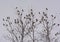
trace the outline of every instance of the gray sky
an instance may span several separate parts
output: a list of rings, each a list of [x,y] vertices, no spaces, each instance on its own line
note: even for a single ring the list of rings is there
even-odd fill
[[[28,10],[32,8],[33,9],[37,11],[39,11],[43,10],[44,12],[45,8],[48,8],[49,10],[49,14],[50,12],[56,14],[58,16],[58,20],[60,17],[58,13],[60,13],[60,0],[0,0],[0,42],[9,42],[3,38],[3,36],[6,32],[3,32],[3,29],[5,31],[5,27],[4,29],[2,25],[3,21],[2,23],[2,18],[6,16],[10,16],[13,17],[13,15],[17,14],[14,12],[16,12],[15,8],[16,6],[20,8],[18,9],[24,8],[22,9]],[[59,21],[58,22],[59,24]]]

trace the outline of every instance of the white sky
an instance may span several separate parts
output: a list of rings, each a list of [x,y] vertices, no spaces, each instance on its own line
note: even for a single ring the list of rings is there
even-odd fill
[[[45,10],[43,9],[48,8],[49,10],[49,12],[54,13],[59,16],[57,17],[60,18],[58,13],[60,13],[60,0],[0,0],[0,42],[9,42],[4,39],[3,38],[3,34],[6,32],[3,32],[4,29],[2,25],[3,21],[2,23],[2,18],[6,16],[11,16],[12,17],[15,13],[16,10],[15,9],[16,5],[17,6],[21,9],[22,8],[28,10],[32,8],[37,11],[41,10]]]

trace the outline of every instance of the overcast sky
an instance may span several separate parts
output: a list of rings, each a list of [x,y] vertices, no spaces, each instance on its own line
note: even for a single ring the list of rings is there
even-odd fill
[[[5,31],[5,30],[2,25],[3,21],[2,23],[2,18],[6,16],[11,16],[11,18],[14,14],[15,16],[15,10],[16,12],[15,8],[16,6],[20,8],[18,9],[22,9],[22,8],[26,10],[28,10],[32,8],[33,9],[37,11],[41,10],[45,10],[45,8],[48,8],[49,10],[49,12],[53,13],[58,16],[59,19],[60,9],[60,0],[0,0],[0,42],[9,42],[3,38],[3,35],[7,32],[2,32],[4,31]]]

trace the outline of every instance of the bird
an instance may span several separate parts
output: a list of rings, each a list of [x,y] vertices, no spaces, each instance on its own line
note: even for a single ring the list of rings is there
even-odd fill
[[[48,8],[45,9],[48,10]]]

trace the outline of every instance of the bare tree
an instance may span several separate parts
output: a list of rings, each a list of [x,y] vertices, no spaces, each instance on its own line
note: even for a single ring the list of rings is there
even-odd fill
[[[30,23],[29,22],[30,26],[28,30],[29,35],[28,33],[28,35],[31,37],[32,41],[32,42],[36,42],[34,41],[38,39],[35,38],[35,29],[37,25],[38,25],[40,24],[36,22],[38,22],[38,20],[35,16],[34,11],[33,13],[33,9],[32,8],[30,14],[28,14],[26,18],[29,19]],[[31,42],[31,41],[30,40],[30,42]]]
[[[39,39],[45,42],[52,42],[53,39],[55,39],[55,38],[51,38],[51,31],[54,29],[54,26],[59,26],[60,24],[54,23],[55,22],[56,16],[52,15],[49,17],[47,13],[43,12],[42,18],[41,18],[40,24],[42,24],[44,29],[42,30],[42,32],[39,33],[40,35],[42,35],[42,39]],[[48,9],[46,8],[46,11],[48,11]],[[52,18],[50,19],[50,18]],[[44,39],[44,38],[46,38]],[[45,41],[44,40],[45,40]]]
[[[21,13],[17,8],[19,7],[16,7],[17,11],[18,15],[17,13],[18,17],[19,18],[14,19],[14,22],[10,21],[10,17],[6,17],[8,18],[6,19],[3,18],[3,21],[6,22],[2,25],[5,26],[10,34],[8,35],[10,36],[6,36],[11,40],[13,41],[11,42],[23,42],[24,41],[24,37],[30,32],[25,32],[28,30],[25,28],[28,28],[29,21],[27,21],[27,18],[22,16],[23,14],[22,13],[24,12],[23,8]]]

